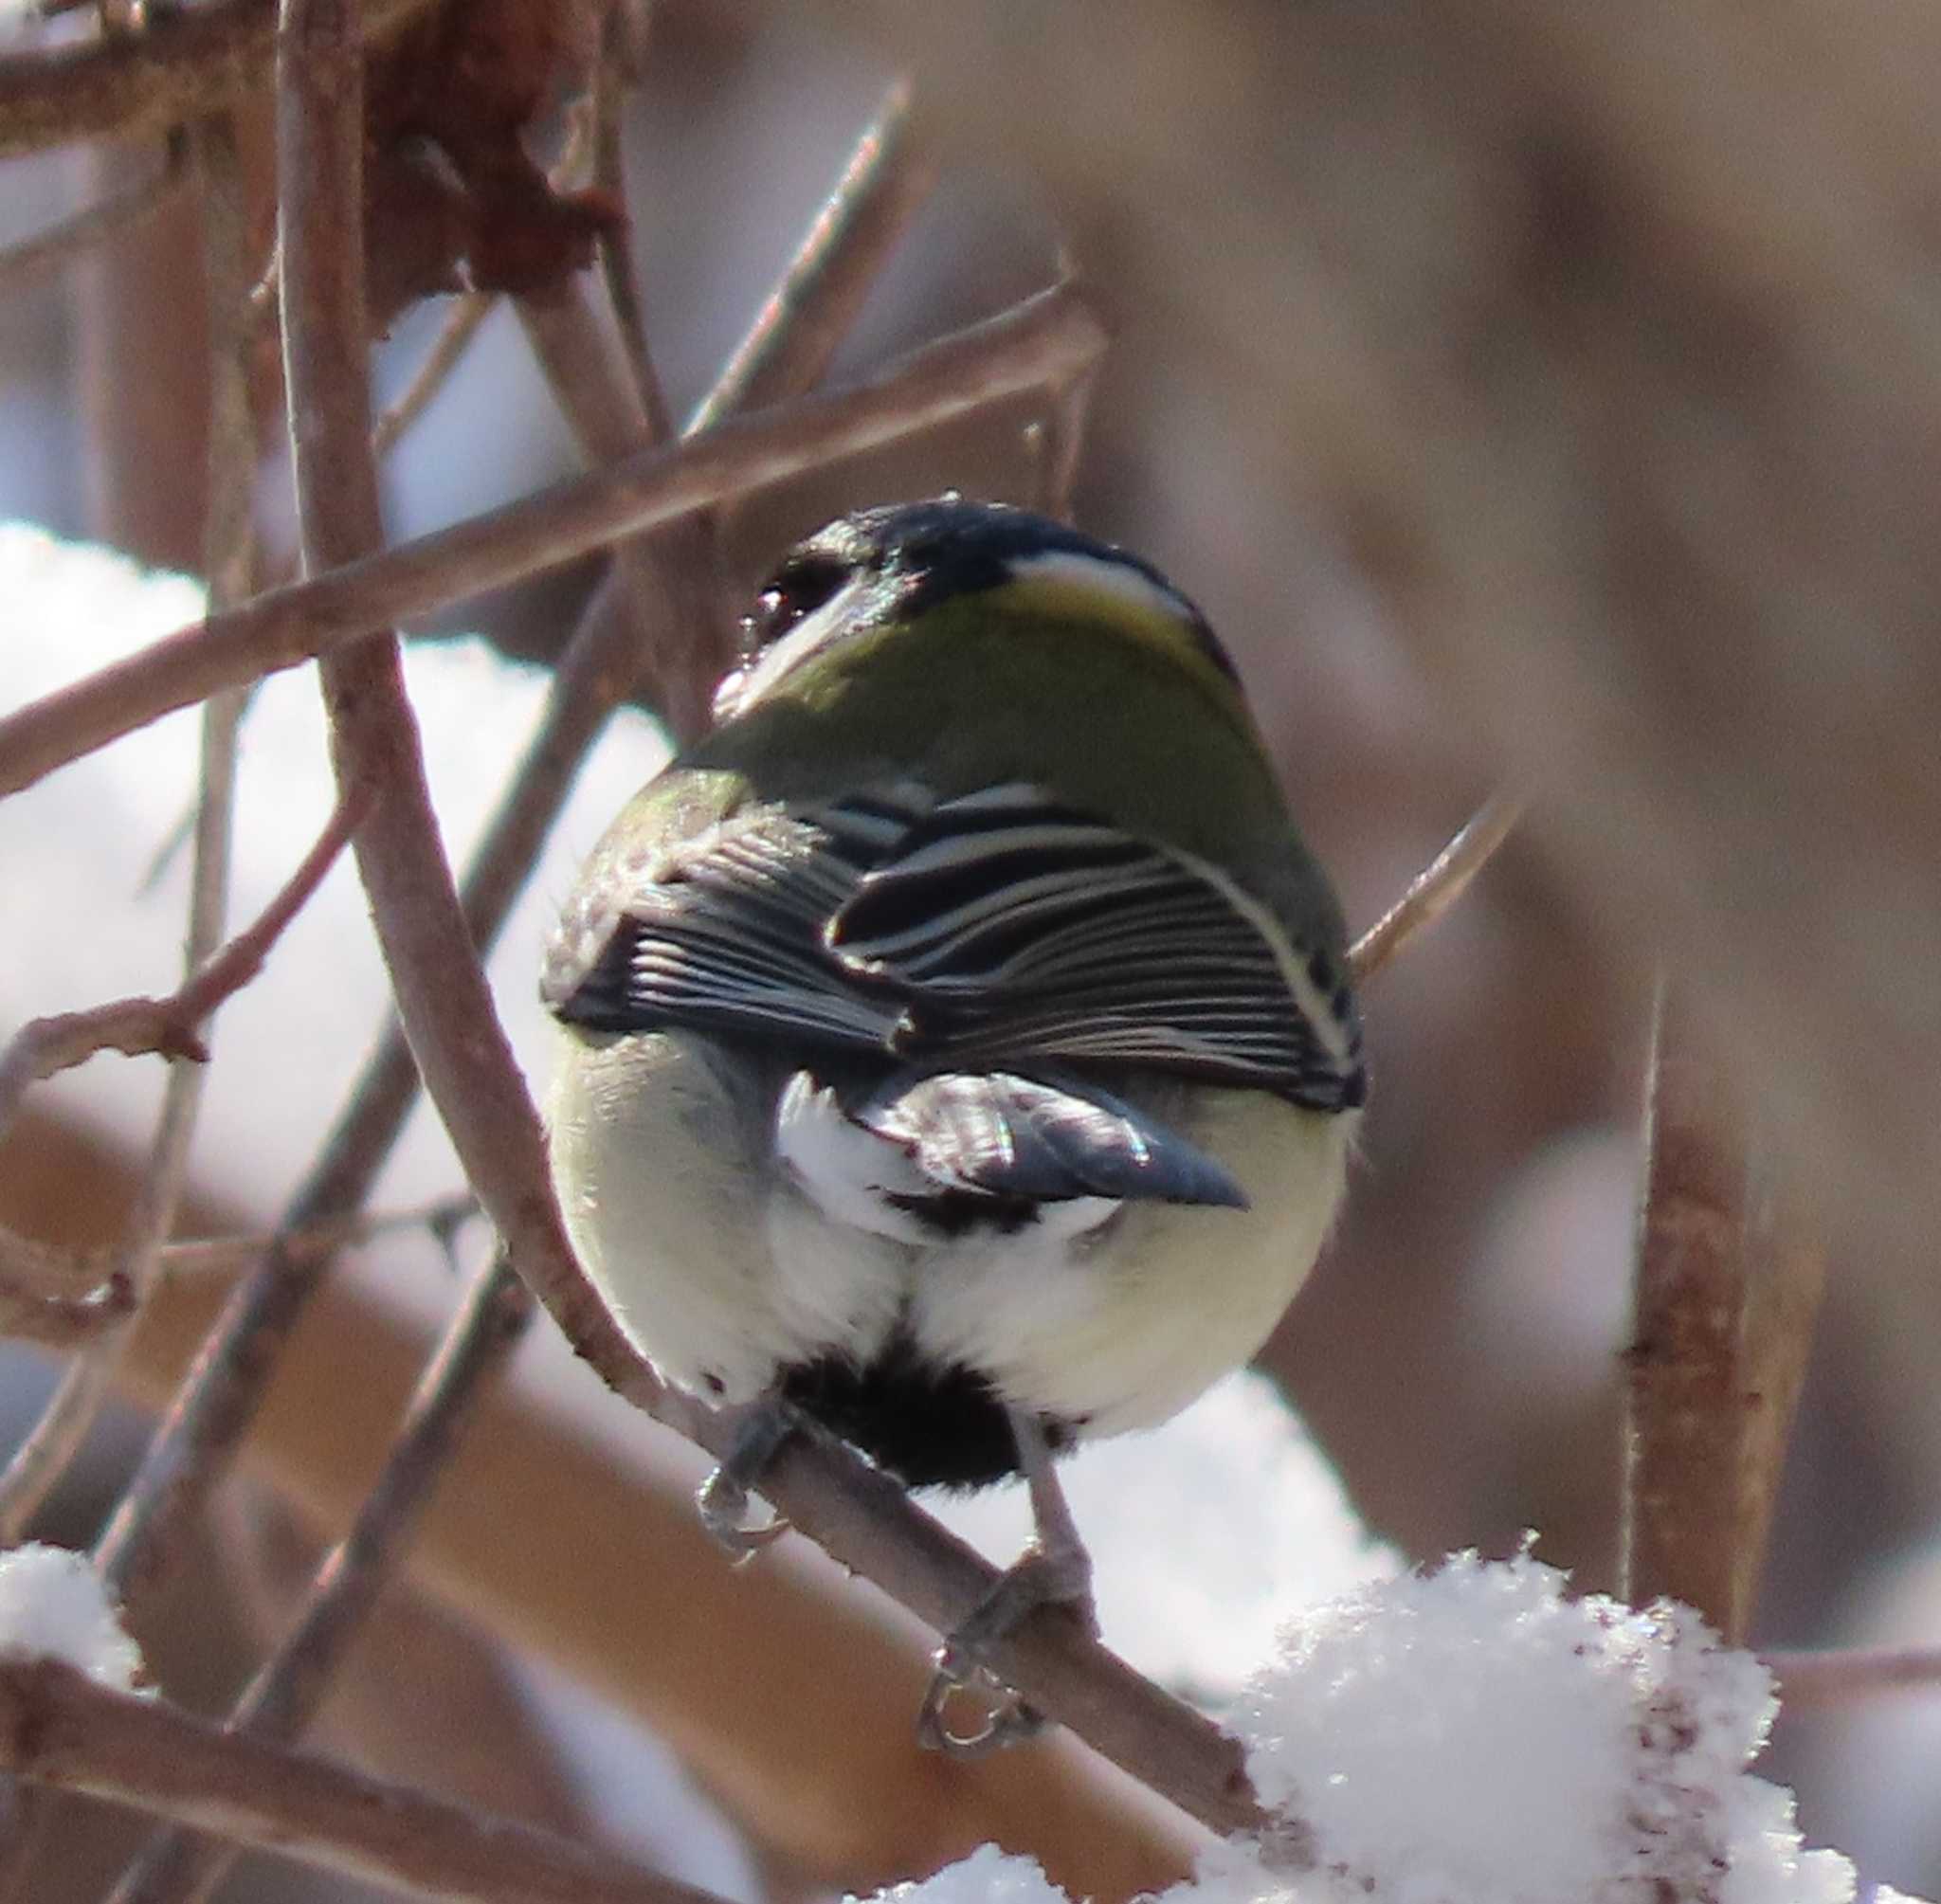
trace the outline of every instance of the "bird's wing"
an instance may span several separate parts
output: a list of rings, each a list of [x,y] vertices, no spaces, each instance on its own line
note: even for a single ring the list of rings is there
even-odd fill
[[[1275,1092],[1313,1108],[1341,1110],[1360,1103],[1364,1089],[1358,1025],[1344,975],[1325,950],[1295,945],[1267,908],[1212,865],[1065,807],[1037,788],[1012,783],[934,806],[865,871],[825,932],[830,950],[859,979],[888,987],[905,1001],[896,1049],[916,1061],[964,1067],[1053,1061],[1117,1063]]]
[[[552,961],[546,1001],[565,1020],[613,1031],[677,1025],[756,1035],[771,1033],[938,1070],[1021,1070],[1064,1063],[1123,1065],[1277,1093],[1296,1102],[1337,1111],[1361,1101],[1359,1029],[1348,989],[1325,952],[1293,944],[1269,911],[1213,866],[1073,809],[1031,786],[1010,784],[939,803],[910,784],[844,798],[804,812],[756,806],[711,822],[635,868],[598,933],[580,932],[585,956]]]
[[[838,813],[807,817],[773,806],[749,807],[701,825],[607,883],[617,887],[594,930],[562,928],[541,989],[557,1016],[593,1028],[625,1031],[676,1026],[758,1035],[776,1033],[880,1056],[891,1052],[903,1006],[888,988],[854,974],[830,955],[825,943],[826,924],[857,892],[864,870],[913,825],[917,813],[904,799],[887,796],[848,801]]]

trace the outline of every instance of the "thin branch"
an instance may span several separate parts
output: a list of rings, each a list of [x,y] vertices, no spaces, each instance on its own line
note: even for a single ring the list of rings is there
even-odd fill
[[[937,175],[934,154],[911,128],[911,87],[901,80],[892,85],[781,281],[682,433],[691,438],[711,429],[731,414],[750,411],[817,386],[880,276],[885,262],[934,189]]]
[[[22,789],[61,766],[173,710],[221,690],[319,656],[369,629],[424,614],[736,496],[1073,376],[1097,358],[1106,334],[1079,288],[1063,284],[986,322],[912,354],[843,392],[807,396],[748,417],[728,419],[700,438],[637,455],[444,531],[336,567],[311,580],[269,591],[243,608],[209,618],[0,719],[0,794]]]
[[[134,1291],[126,1276],[117,1270],[118,1247],[59,1248],[0,1225],[0,1335],[54,1348],[73,1348],[92,1338],[134,1308]],[[477,1214],[477,1201],[466,1192],[414,1208],[355,1216],[279,1237],[264,1234],[175,1241],[164,1243],[157,1254],[157,1267],[167,1278],[234,1276],[254,1267],[276,1245],[297,1256],[324,1257],[384,1234],[413,1227],[443,1231]]]
[[[426,410],[470,346],[498,301],[498,294],[475,291],[463,294],[454,303],[428,351],[405,389],[379,418],[372,430],[372,452],[382,461]]]
[[[417,1520],[476,1403],[508,1361],[534,1312],[531,1297],[500,1257],[479,1275],[421,1379],[382,1471],[350,1530],[325,1561],[293,1626],[256,1675],[227,1722],[229,1731],[281,1742],[295,1738],[313,1719],[343,1654],[361,1630],[377,1597],[401,1568]],[[235,1857],[236,1846],[173,1828],[147,1846],[113,1894],[114,1904],[154,1904],[205,1897],[220,1882]]]
[[[116,1272],[113,1250],[80,1252],[57,1249],[0,1225],[0,1335],[54,1348],[73,1348],[94,1339],[134,1308],[134,1289],[127,1276]]]
[[[1760,1659],[1777,1677],[1783,1708],[1787,1712],[1846,1704],[1895,1693],[1941,1691],[1941,1646],[1913,1646],[1761,1652]]]
[[[160,135],[178,124],[212,114],[265,87],[273,59],[277,0],[212,0],[206,6],[173,10],[141,33],[0,55],[0,158],[18,156],[74,141],[112,136],[126,139]],[[373,0],[365,22],[368,39],[373,45],[392,34],[429,4],[429,0]]]
[[[613,551],[621,607],[632,620],[654,705],[679,746],[685,746],[706,730],[714,685],[732,662],[733,627],[724,610],[714,517],[704,511],[668,525],[654,535],[622,541]],[[663,440],[669,417],[650,355],[642,353],[640,396],[630,373],[615,362],[602,331],[575,284],[569,282],[541,297],[517,299],[519,319],[555,398],[590,462],[611,461]]]
[[[377,1780],[325,1759],[230,1734],[163,1701],[108,1691],[64,1662],[0,1660],[0,1766],[37,1785],[102,1799],[357,1880],[437,1897],[463,1896],[477,1904],[719,1904],[708,1895],[651,1874],[581,1841],[431,1797],[417,1787]]]
[[[219,1006],[256,975],[275,940],[315,889],[343,843],[344,832],[326,832],[255,925],[218,950],[227,916],[233,830],[236,755],[244,696],[230,690],[204,708],[199,797],[194,823],[184,984],[172,1002],[178,1016],[161,1031],[172,1054],[153,1151],[110,1274],[130,1295],[129,1310],[70,1363],[40,1417],[0,1474],[0,1545],[18,1542],[44,1500],[79,1452],[98,1417],[156,1275],[159,1258],[182,1200],[208,1057],[200,1030]],[[249,592],[255,547],[253,506],[255,435],[249,390],[249,339],[244,305],[248,279],[246,198],[234,123],[221,114],[196,125],[190,139],[198,174],[210,317],[209,479],[204,556],[212,602],[227,607]],[[25,1871],[37,1835],[29,1808],[16,1820],[9,1847],[9,1876]]]
[[[325,1257],[403,1230],[422,1229],[443,1236],[480,1213],[476,1198],[466,1191],[410,1207],[350,1215],[299,1231],[183,1240],[164,1245],[162,1264],[171,1276],[230,1275],[251,1268],[275,1246],[296,1259]]]
[[[201,1065],[209,1056],[200,1029],[217,1008],[258,976],[277,940],[312,896],[351,836],[367,803],[354,793],[340,803],[302,861],[255,921],[197,967],[179,990],[166,997],[136,997],[31,1021],[19,1031],[0,1058],[0,1132],[7,1128],[26,1089],[108,1049],[129,1056],[158,1055]]]
[[[635,78],[634,30],[630,9],[621,0],[607,7],[594,65],[590,107],[592,149],[591,186],[615,208],[626,208],[627,195],[624,140],[627,89]],[[629,215],[624,215],[601,227],[598,251],[604,284],[640,400],[645,404],[657,382],[648,345]]]
[[[1059,520],[1072,521],[1078,473],[1097,376],[1096,369],[1074,377],[1057,393],[1046,416],[1027,426],[1027,445],[1036,462],[1036,501],[1042,512]]]
[[[0,251],[0,288],[9,287],[43,270],[63,264],[79,253],[114,237],[136,225],[164,205],[182,182],[185,171],[182,145],[171,140],[156,173]]]
[[[1526,806],[1522,795],[1499,789],[1492,793],[1424,871],[1412,881],[1400,899],[1351,948],[1350,962],[1354,977],[1363,984],[1375,975],[1417,934],[1435,923],[1453,906],[1515,829]]]

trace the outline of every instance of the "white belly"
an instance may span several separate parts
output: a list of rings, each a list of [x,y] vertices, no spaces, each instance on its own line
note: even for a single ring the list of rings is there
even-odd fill
[[[1008,1401],[1077,1423],[1084,1435],[1106,1435],[1156,1424],[1181,1410],[1221,1376],[1249,1360],[1271,1333],[1311,1268],[1340,1201],[1352,1118],[1303,1111],[1259,1094],[1222,1091],[1198,1094],[1195,1117],[1175,1119],[1175,1128],[1232,1171],[1250,1200],[1247,1209],[1127,1203],[1100,1227],[1067,1242],[1028,1232],[1013,1238],[985,1236],[940,1248],[925,1265],[909,1313],[920,1347],[940,1362],[961,1361],[987,1373]]]
[[[1261,1347],[1312,1265],[1340,1199],[1353,1117],[1300,1111],[1259,1093],[1198,1091],[1175,1128],[1232,1171],[1250,1200],[1246,1210],[1137,1202],[1077,1237],[1045,1226],[932,1242],[909,1242],[831,1220],[770,1166],[771,1104],[735,1102],[697,1040],[652,1034],[584,1040],[580,1061],[560,1068],[550,1108],[552,1141],[568,1226],[586,1270],[624,1329],[669,1380],[713,1400],[751,1401],[771,1387],[782,1369],[835,1351],[865,1365],[900,1327],[939,1367],[961,1363],[986,1375],[1007,1401],[1106,1435],[1163,1422]]]

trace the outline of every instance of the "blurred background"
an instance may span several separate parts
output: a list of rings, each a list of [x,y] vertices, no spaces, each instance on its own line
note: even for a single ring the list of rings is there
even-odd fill
[[[1373,1533],[1413,1562],[1522,1538],[1590,1589],[1614,1584],[1620,1421],[1655,936],[1646,886],[1587,904],[1585,872],[1540,813],[1452,915],[1371,986],[1364,1001],[1375,1084],[1347,1216],[1264,1359]],[[1076,265],[1121,333],[1094,395],[1074,504],[1080,525],[1147,553],[1199,603],[1238,661],[1307,836],[1335,878],[1356,931],[1372,922],[1496,783],[1526,768],[1502,733],[1550,718],[1547,677],[1492,723],[1370,549],[1381,533],[1332,507],[1327,481],[1290,484],[1282,411],[1238,429],[1262,368],[1224,354],[1230,324],[1261,315],[1221,276],[1153,285],[1181,208],[1139,198],[1154,158],[1128,163],[1121,196],[1082,159],[1048,175],[1036,157],[1060,130],[1041,97],[1028,138],[993,136],[1006,109],[951,97],[935,178],[829,374],[833,383],[1012,303]],[[683,1875],[748,1897],[805,1895],[911,1873],[950,1836],[810,1824],[753,1748],[703,1737],[705,1660],[646,1672],[610,1659],[600,1609],[571,1616],[573,1581],[511,1583],[527,1504],[571,1475],[653,1476],[672,1530],[692,1475],[655,1429],[608,1406],[553,1344],[536,1342],[447,1483],[418,1585],[393,1594],[333,1703],[324,1735],[370,1762],[577,1830],[589,1817]],[[655,0],[626,123],[629,202],[649,339],[674,414],[691,411],[767,294],[902,64],[951,43],[923,25],[892,41],[869,9]],[[0,516],[186,572],[199,562],[204,350],[192,200],[180,192],[138,228],[60,270],[0,278]],[[1752,1643],[1779,1647],[1941,1638],[1932,1278],[1836,1222],[1825,1303],[1775,1523]],[[249,1473],[230,1490],[186,1587],[154,1607],[140,1636],[172,1694],[224,1700],[369,1471],[410,1362],[449,1300],[451,1270],[424,1234],[372,1243],[300,1335]],[[180,716],[0,807],[9,892],[0,1033],[30,1016],[171,983],[186,869],[167,849],[192,792],[192,735]],[[381,1010],[381,974],[343,867],[266,975],[220,1025],[187,1228],[235,1232],[267,1224],[326,1129]],[[474,834],[596,572],[587,562],[412,629],[435,789],[455,846]],[[386,466],[388,530],[403,539],[533,490],[580,463],[516,321],[501,308]],[[1941,1890],[1932,1699],[1913,1695],[1832,1717],[1782,1718],[1767,1774],[1797,1786],[1807,1838],[1845,1849],[1872,1879]],[[0,1220],[62,1242],[112,1237],[159,1098],[143,1066],[108,1057],[33,1097],[0,1154]],[[946,489],[1025,500],[1040,481],[1022,408],[1009,408],[760,494],[731,517],[728,566],[751,584],[786,542],[848,506]],[[237,916],[273,889],[329,807],[320,730],[301,675],[267,686],[246,719]],[[531,978],[547,913],[608,811],[661,758],[651,721],[630,716],[607,736],[492,969],[524,1062],[544,1075]],[[89,1541],[216,1292],[175,1288],[137,1349],[125,1400],[38,1531]],[[1279,242],[1284,131],[1218,62],[1171,72],[1154,50],[1136,75],[1218,134],[1234,212],[1255,211],[1261,248]],[[97,146],[0,163],[0,245],[141,174],[147,156]],[[100,582],[78,574],[66,622],[0,607],[9,705],[95,665],[137,634],[85,626]],[[436,1120],[420,1111],[375,1202],[400,1207],[458,1187]],[[375,356],[380,401],[409,379],[449,304],[433,298],[402,315]],[[0,1420],[24,1432],[55,1371],[27,1349],[0,1359]],[[291,559],[287,473],[266,440],[259,501],[270,573]],[[222,1895],[269,1899],[363,1895],[251,1862]],[[1071,44],[1098,14],[1075,8],[1048,42],[1046,87],[1092,77]],[[110,1830],[60,1879],[74,1897],[98,1895],[118,1837]],[[710,1646],[733,1647],[734,1619],[784,1622],[736,1577]],[[770,1712],[757,1691],[755,1720],[820,1737],[813,1711]],[[1355,203],[1353,177],[1333,180],[1315,222]],[[708,1555],[669,1562],[717,1593]],[[1662,429],[1716,427],[1698,400]],[[1300,331],[1313,313],[1290,294],[1279,320]],[[1635,898],[1643,925],[1614,933],[1610,918]],[[1932,601],[1896,632],[1930,637]],[[1932,821],[1932,781],[1902,789]]]

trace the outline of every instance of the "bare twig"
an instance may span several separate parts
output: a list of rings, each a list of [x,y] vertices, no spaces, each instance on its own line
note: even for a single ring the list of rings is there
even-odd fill
[[[309,1724],[348,1645],[361,1629],[377,1596],[399,1569],[417,1519],[479,1395],[506,1363],[532,1315],[531,1298],[500,1257],[478,1277],[415,1392],[383,1471],[348,1533],[325,1561],[291,1630],[254,1677],[228,1721],[228,1730],[280,1742],[294,1738]],[[154,1904],[207,1896],[231,1864],[237,1847],[174,1829],[152,1841],[114,1892],[115,1904]]]
[[[627,205],[624,141],[626,91],[634,77],[634,29],[630,8],[619,0],[607,8],[593,74],[590,101],[593,189],[618,209]],[[649,352],[629,215],[604,225],[599,239],[601,271],[605,286],[639,400],[644,405],[657,381]],[[656,431],[657,438],[671,434],[664,427]]]
[[[894,82],[773,293],[682,433],[698,437],[735,412],[750,411],[819,384],[892,251],[936,184],[934,157],[911,126],[911,91],[906,82]]]
[[[277,0],[213,0],[207,6],[176,10],[145,32],[0,56],[0,158],[16,156],[64,143],[112,135],[135,139],[215,112],[248,94],[261,91],[271,68]],[[374,45],[397,30],[430,0],[374,0],[364,22],[369,39]]]
[[[1047,415],[1027,426],[1027,444],[1036,464],[1036,502],[1043,513],[1061,520],[1073,519],[1074,498],[1091,401],[1097,379],[1096,370],[1074,376],[1056,394]]]
[[[912,354],[846,391],[804,397],[747,418],[730,418],[696,440],[647,451],[444,531],[346,564],[167,637],[138,654],[0,718],[0,793],[19,790],[62,765],[178,707],[329,651],[364,630],[425,613],[836,458],[863,451],[1078,373],[1103,350],[1105,333],[1079,289],[1067,284],[1042,294],[1002,316]]]
[[[47,1660],[0,1662],[0,1766],[35,1784],[103,1799],[359,1880],[440,1897],[463,1896],[481,1904],[718,1904],[707,1895],[657,1877],[588,1844],[431,1797],[416,1787],[376,1780],[323,1759],[224,1732],[160,1700],[132,1696],[99,1686],[68,1664]]]
[[[285,1340],[329,1265],[333,1249],[317,1247],[315,1238],[344,1223],[366,1197],[416,1097],[418,1076],[401,1029],[389,1025],[314,1168],[291,1198],[281,1233],[233,1293],[191,1382],[174,1398],[136,1475],[101,1538],[110,1579],[125,1596],[158,1578],[173,1547],[172,1536],[220,1475],[254,1416]],[[474,945],[485,947],[497,936],[580,763],[611,709],[629,692],[635,679],[626,628],[612,612],[612,590],[603,587],[562,659],[535,740],[479,847],[463,894],[466,924]]]
[[[116,1272],[113,1250],[80,1253],[59,1250],[0,1226],[0,1335],[58,1348],[71,1348],[93,1339],[134,1308],[134,1289],[127,1276]]]
[[[1522,796],[1497,789],[1485,802],[1382,918],[1355,942],[1349,956],[1354,978],[1364,983],[1381,970],[1410,939],[1441,918],[1465,892],[1472,880],[1506,841],[1523,814]]]
[[[256,975],[270,946],[311,894],[343,843],[343,832],[326,833],[254,926],[217,952],[226,914],[233,825],[235,758],[243,698],[233,691],[212,700],[204,713],[200,797],[195,820],[186,957],[190,973],[174,998],[162,1004],[176,1016],[158,1020],[155,1048],[169,1051],[171,1067],[154,1149],[109,1278],[130,1292],[129,1310],[69,1365],[44,1411],[0,1475],[0,1543],[14,1543],[82,1444],[98,1415],[154,1277],[160,1254],[181,1201],[207,1059],[199,1029],[218,1006]],[[196,126],[191,140],[202,189],[206,261],[211,298],[209,475],[206,557],[211,598],[220,607],[247,594],[253,554],[254,434],[248,385],[248,337],[242,305],[247,281],[247,224],[243,175],[232,122],[219,116]],[[10,1849],[15,1872],[30,1858],[33,1829],[18,1819]]]
[[[7,286],[70,260],[77,253],[112,237],[142,220],[167,201],[183,179],[183,146],[172,139],[154,174],[95,205],[90,206],[0,251],[0,286]]]
[[[208,1059],[200,1028],[213,1009],[259,970],[268,947],[320,879],[342,839],[310,857],[255,928],[219,952],[227,912],[233,832],[237,739],[245,697],[231,689],[210,699],[202,715],[200,789],[194,823],[184,983],[176,1001],[182,1015],[164,1032],[171,1049],[162,1106],[150,1156],[117,1253],[110,1280],[130,1292],[128,1310],[72,1359],[43,1411],[0,1475],[0,1544],[13,1545],[79,1453],[98,1418],[156,1275],[159,1257],[184,1194]],[[249,388],[247,214],[242,165],[233,120],[222,113],[197,123],[190,139],[198,174],[209,314],[209,487],[203,543],[210,601],[220,608],[248,594],[253,570],[255,439]],[[44,1802],[27,1796],[14,1809],[0,1859],[0,1895],[11,1900],[31,1885],[47,1817]]]
[[[384,459],[425,412],[441,390],[498,302],[497,294],[474,291],[463,294],[454,303],[437,335],[406,388],[379,418],[372,430],[372,450],[379,459]]]
[[[234,1274],[252,1267],[276,1246],[295,1259],[322,1258],[382,1236],[410,1229],[423,1229],[443,1235],[479,1213],[477,1200],[467,1191],[408,1208],[352,1214],[299,1231],[185,1240],[164,1245],[162,1265],[172,1276]]]
[[[1857,1702],[1895,1693],[1941,1691],[1941,1646],[1909,1646],[1762,1652],[1760,1658],[1777,1677],[1783,1706],[1788,1712]]]
[[[306,857],[254,922],[199,965],[177,991],[166,997],[132,997],[83,1010],[38,1019],[22,1027],[0,1059],[0,1132],[8,1126],[26,1089],[108,1049],[131,1056],[156,1054],[200,1065],[209,1058],[199,1028],[220,1006],[256,977],[279,937],[314,893],[354,830],[366,802],[354,793],[339,803]]]
[[[134,1307],[134,1292],[125,1275],[117,1272],[117,1247],[59,1248],[0,1225],[0,1334],[56,1348],[73,1347],[91,1338]],[[280,1237],[255,1235],[174,1241],[162,1244],[156,1266],[167,1276],[234,1276],[251,1268],[278,1244],[294,1256],[320,1258],[384,1234],[408,1228],[446,1229],[477,1213],[477,1202],[467,1192],[415,1208],[354,1216]]]
[[[633,538],[613,551],[622,608],[632,618],[656,707],[679,746],[692,742],[707,725],[713,685],[732,662],[733,630],[724,608],[713,517],[703,512],[666,526],[652,537]],[[590,461],[612,460],[664,440],[669,416],[650,355],[643,350],[638,372],[642,395],[637,396],[631,375],[615,363],[601,330],[576,286],[568,282],[543,298],[518,299],[520,320],[557,402]]]

